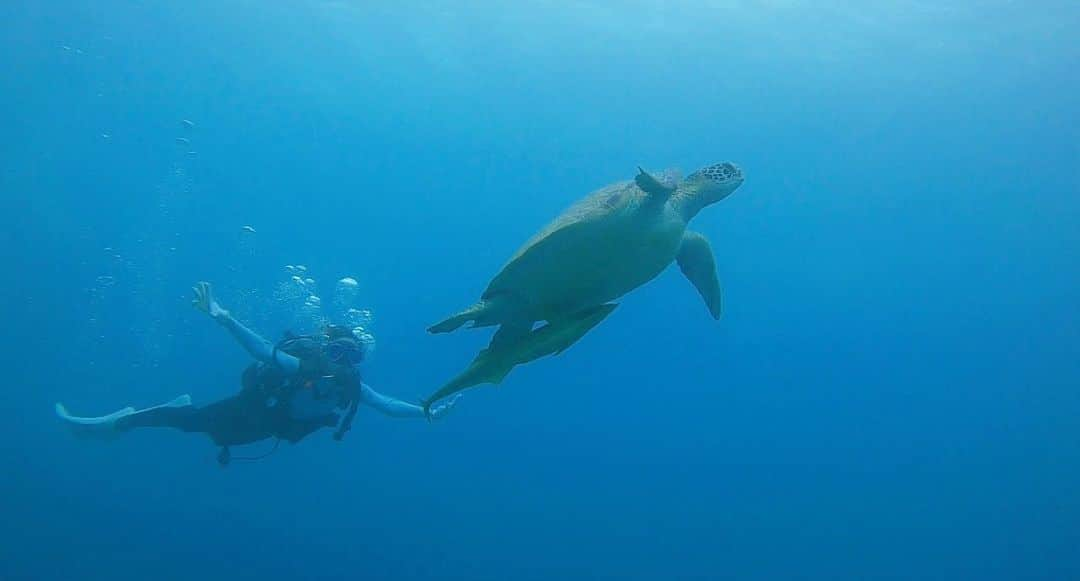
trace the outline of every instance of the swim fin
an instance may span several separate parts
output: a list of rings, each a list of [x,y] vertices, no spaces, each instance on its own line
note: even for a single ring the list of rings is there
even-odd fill
[[[93,438],[110,439],[118,436],[121,432],[116,427],[116,422],[122,418],[162,408],[173,408],[184,407],[192,405],[190,395],[184,394],[166,403],[139,410],[129,406],[107,415],[98,417],[83,417],[71,415],[62,403],[55,404],[55,414],[68,425],[76,435]]]

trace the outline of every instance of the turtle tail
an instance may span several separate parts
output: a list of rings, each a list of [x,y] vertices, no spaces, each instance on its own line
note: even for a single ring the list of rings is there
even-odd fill
[[[481,301],[466,309],[428,328],[427,331],[434,334],[451,332],[457,329],[466,323],[477,320],[487,306],[486,301]]]

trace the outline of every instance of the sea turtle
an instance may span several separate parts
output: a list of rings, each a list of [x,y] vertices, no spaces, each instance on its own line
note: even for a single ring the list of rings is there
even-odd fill
[[[736,165],[726,162],[704,167],[681,181],[658,179],[641,168],[634,180],[608,185],[580,200],[522,246],[490,283],[478,303],[427,329],[433,333],[450,332],[471,321],[473,327],[500,325],[487,351],[501,349],[543,329],[548,334],[572,336],[575,342],[585,332],[561,332],[559,327],[583,328],[578,318],[596,316],[595,308],[617,298],[652,279],[674,261],[701,294],[712,317],[719,318],[722,300],[710,244],[701,234],[687,230],[687,223],[703,208],[728,196],[743,183],[743,174]],[[536,321],[547,321],[547,325],[533,332]]]

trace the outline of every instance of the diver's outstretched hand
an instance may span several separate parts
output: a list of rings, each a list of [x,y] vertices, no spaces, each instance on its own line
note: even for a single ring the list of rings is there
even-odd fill
[[[429,419],[434,420],[440,419],[449,413],[451,410],[457,403],[461,397],[461,394],[456,394],[442,402],[432,406],[427,413]]]
[[[220,320],[229,316],[229,312],[221,307],[213,298],[212,286],[209,282],[201,281],[191,288],[195,294],[192,304],[196,309],[207,314],[214,320]]]

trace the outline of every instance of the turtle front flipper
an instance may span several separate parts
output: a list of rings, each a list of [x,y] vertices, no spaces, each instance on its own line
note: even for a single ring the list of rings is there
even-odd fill
[[[639,173],[635,178],[635,184],[652,198],[665,201],[673,194],[676,188],[671,185],[665,184],[639,166]]]
[[[679,268],[695,287],[704,300],[709,311],[714,319],[719,319],[721,312],[721,291],[716,271],[716,262],[710,245],[707,239],[699,233],[688,231],[684,234],[681,247],[676,258]]]

